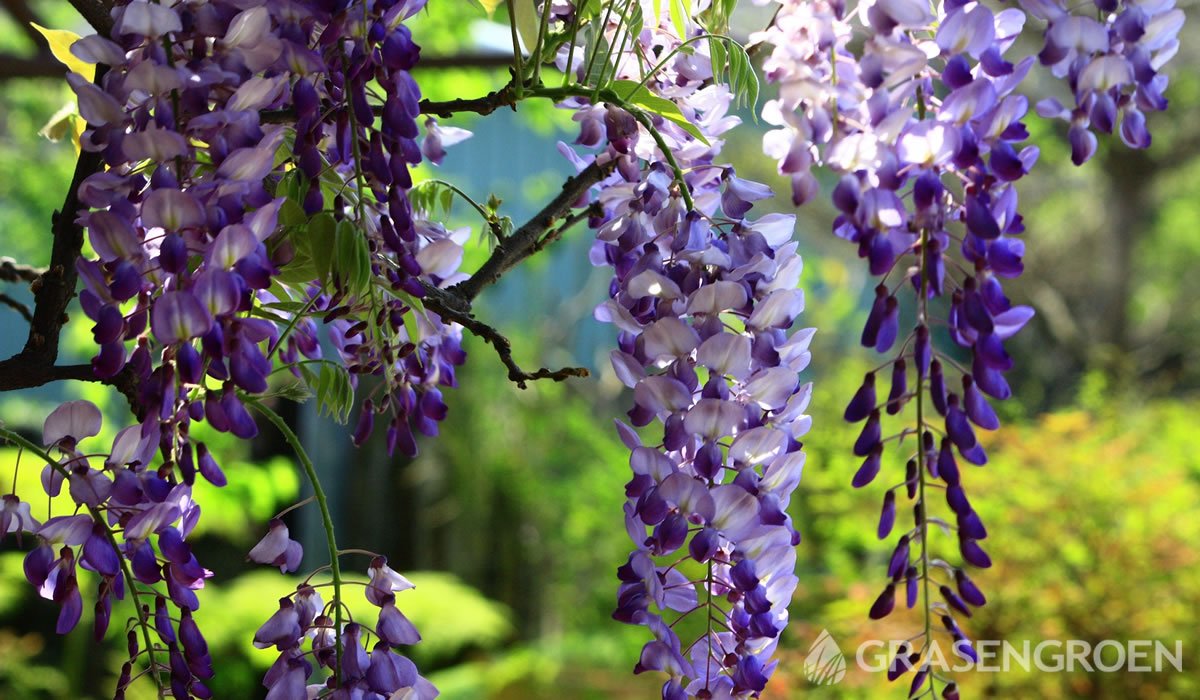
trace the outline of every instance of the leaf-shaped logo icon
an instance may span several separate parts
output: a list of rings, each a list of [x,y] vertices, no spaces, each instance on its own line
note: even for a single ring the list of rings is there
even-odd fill
[[[830,685],[838,683],[844,678],[846,671],[846,664],[845,659],[836,642],[827,630],[823,630],[810,648],[804,663],[804,672],[809,681],[818,685]]]

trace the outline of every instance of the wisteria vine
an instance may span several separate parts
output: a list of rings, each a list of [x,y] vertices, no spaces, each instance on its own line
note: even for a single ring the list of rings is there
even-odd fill
[[[427,0],[213,0],[201,3],[117,0],[107,16],[86,10],[98,33],[74,42],[70,53],[97,68],[95,80],[69,73],[85,128],[71,210],[55,226],[55,268],[43,275],[25,358],[50,352],[28,385],[53,380],[59,320],[77,285],[97,350],[83,377],[114,385],[127,397],[135,420],[100,447],[101,411],[87,401],[67,401],[46,419],[40,444],[4,428],[0,435],[43,463],[42,486],[52,498],[66,485],[77,511],[38,523],[21,495],[3,495],[0,536],[33,534],[24,572],[41,596],[59,605],[58,633],[75,628],[85,605],[77,567],[96,573],[94,633],[105,637],[115,601],[130,596],[134,612],[115,698],[143,676],[171,697],[211,698],[212,656],[193,617],[210,576],[187,542],[201,515],[191,489],[198,476],[218,487],[227,482],[216,455],[192,433],[197,424],[251,440],[265,418],[295,451],[324,526],[328,556],[257,629],[253,645],[280,653],[262,681],[270,700],[317,697],[435,698],[437,691],[399,651],[421,637],[396,605],[411,582],[372,552],[362,590],[379,612],[373,624],[349,617],[342,557],[364,554],[339,547],[325,493],[299,438],[271,407],[272,390],[285,372],[343,420],[360,407],[350,438],[361,446],[383,420],[388,451],[416,455],[416,433],[434,437],[447,411],[441,389],[455,386],[464,328],[494,345],[512,380],[564,379],[585,369],[521,371],[502,335],[473,316],[470,302],[498,277],[584,220],[595,233],[590,261],[613,271],[608,297],[594,314],[619,329],[612,370],[632,392],[632,406],[616,430],[630,453],[624,520],[635,550],[620,567],[615,619],[650,631],[634,670],[664,672],[663,699],[757,697],[766,688],[794,590],[798,532],[786,510],[803,470],[811,384],[802,382],[814,329],[792,330],[805,307],[794,215],[750,212],[773,193],[720,161],[724,134],[742,121],[731,110],[758,98],[750,52],[726,34],[735,0],[508,1],[515,53],[511,82],[484,97],[429,103],[412,76],[422,53],[405,23]],[[1080,7],[1038,0],[996,10],[977,2],[754,0],[776,9],[768,27],[749,38],[778,94],[763,105],[764,151],[790,179],[794,206],[818,196],[820,168],[833,174],[834,234],[853,243],[878,281],[860,339],[889,360],[866,375],[843,417],[864,425],[852,451],[864,460],[850,483],[865,488],[882,473],[888,442],[906,461],[903,480],[885,491],[876,534],[886,540],[896,529],[899,492],[913,502],[914,524],[897,538],[871,619],[890,615],[900,595],[925,621],[889,667],[891,681],[912,672],[907,696],[958,697],[957,683],[932,665],[933,648],[942,633],[966,659],[976,654],[958,620],[987,601],[964,567],[988,568],[987,530],[967,496],[959,460],[982,466],[988,458],[976,431],[1000,428],[990,401],[1010,398],[1008,341],[1034,314],[1006,297],[1000,281],[1021,275],[1026,244],[1016,185],[1040,158],[1025,126],[1030,101],[1018,90],[1037,61],[1065,81],[1073,99],[1039,101],[1037,114],[1066,121],[1074,164],[1091,159],[1104,132],[1137,149],[1150,146],[1145,113],[1166,109],[1164,66],[1177,49],[1183,14],[1170,3],[1103,0]],[[560,148],[578,172],[531,222],[507,234],[496,213],[445,182],[414,183],[411,168],[424,160],[436,166],[470,132],[436,121],[464,111],[482,115],[530,99],[546,99],[573,113],[579,137]],[[472,276],[459,272],[466,236],[440,223],[428,190],[468,199],[498,242],[491,258]],[[305,553],[277,515],[247,557],[287,573],[301,568]],[[1029,18],[1045,23],[1040,53],[1017,57]],[[938,529],[955,539],[957,555],[941,559]],[[518,6],[534,13],[536,28],[518,27]],[[937,516],[939,491],[954,518]],[[914,326],[900,333],[910,299]],[[80,255],[82,229],[95,256]]]

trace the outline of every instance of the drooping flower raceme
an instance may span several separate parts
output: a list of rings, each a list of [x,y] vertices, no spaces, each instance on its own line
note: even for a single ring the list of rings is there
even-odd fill
[[[1093,130],[1108,134],[1117,133],[1125,144],[1133,148],[1147,148],[1151,143],[1145,113],[1166,110],[1168,76],[1160,71],[1180,47],[1177,36],[1184,22],[1184,13],[1171,2],[1143,3],[1102,1],[1094,3],[1096,17],[1080,8],[1057,2],[1027,2],[1022,5],[1030,15],[1045,21],[1044,46],[1037,58],[1058,78],[1067,80],[1075,102],[1071,108],[1053,97],[1038,102],[1037,111],[1042,116],[1062,119],[1070,124],[1069,136],[1073,162],[1079,166],[1095,153],[1098,142]]]
[[[187,539],[200,513],[190,494],[197,473],[219,487],[226,478],[206,446],[190,438],[190,427],[200,422],[247,440],[259,430],[250,410],[280,364],[314,388],[340,386],[344,413],[359,376],[379,377],[366,400],[353,437],[359,444],[370,434],[377,414],[387,415],[388,448],[416,454],[413,428],[432,436],[446,411],[439,388],[455,385],[455,367],[463,362],[461,330],[419,307],[426,289],[456,282],[462,242],[440,225],[420,220],[409,203],[410,167],[421,160],[419,90],[410,73],[421,53],[403,21],[425,5],[424,0],[272,3],[229,0],[171,5],[128,0],[115,4],[111,36],[86,36],[70,48],[78,58],[102,66],[94,85],[74,73],[68,78],[87,124],[81,148],[101,154],[105,168],[80,184],[81,220],[97,258],[77,261],[83,284],[80,300],[98,347],[92,368],[99,379],[124,375],[140,423],[120,431],[103,466],[95,469],[74,446],[99,431],[99,412],[90,405],[66,404],[47,420],[47,447],[62,455],[43,481],[52,496],[66,479],[73,500],[93,513],[35,525],[19,501],[4,510],[3,530],[33,528],[42,544],[29,557],[28,578],[62,606],[59,631],[75,626],[81,604],[75,573],[75,561],[102,574],[96,630],[107,624],[111,597],[124,595],[119,563],[143,586],[160,586],[151,620],[139,620],[149,642],[150,625],[160,641],[141,649],[168,671],[173,695],[209,697],[204,684],[213,669],[190,613],[200,605],[195,592],[211,574],[197,563]],[[385,645],[371,654],[383,670],[369,675],[370,661],[347,667],[357,656],[316,655],[338,692],[396,693],[417,684],[394,658],[394,645],[415,643],[415,634],[371,634]],[[302,551],[275,522],[249,558],[291,571],[300,565]],[[288,662],[266,682],[274,697],[296,697],[276,685],[307,682],[313,666]],[[283,653],[296,649],[290,626],[274,624],[265,633]],[[299,619],[305,631],[321,616],[340,619],[342,602],[336,599]],[[290,621],[304,589],[274,621]],[[369,634],[358,627],[352,642],[366,645]],[[430,125],[425,150],[436,140],[436,125]],[[337,356],[323,356],[322,334]],[[122,696],[131,674],[125,673],[116,693]],[[140,649],[131,639],[131,661]],[[112,539],[119,525],[124,543]]]
[[[1100,6],[1101,21],[1073,15],[1056,3],[1031,2],[996,12],[975,2],[954,2],[935,8],[916,0],[864,3],[852,18],[840,4],[781,0],[773,26],[751,39],[772,47],[763,70],[779,87],[779,97],[763,107],[764,120],[776,127],[764,137],[764,149],[793,180],[793,201],[799,206],[816,194],[811,168],[821,164],[842,175],[830,196],[839,211],[833,233],[855,244],[878,283],[862,335],[862,344],[895,357],[887,366],[869,373],[845,410],[846,420],[865,424],[853,448],[864,461],[851,480],[854,487],[866,487],[882,470],[885,443],[912,437],[903,482],[885,492],[877,533],[884,540],[895,528],[898,489],[914,502],[914,528],[903,531],[887,563],[887,583],[869,611],[872,618],[887,617],[899,596],[909,608],[921,605],[927,627],[900,650],[888,674],[892,680],[914,669],[909,695],[938,691],[930,651],[936,631],[949,635],[959,655],[975,660],[976,653],[955,619],[987,601],[963,568],[935,557],[928,535],[934,521],[932,493],[943,492],[963,563],[986,569],[992,562],[980,544],[989,534],[966,495],[959,460],[981,466],[988,459],[976,432],[1000,427],[989,399],[1004,400],[1012,394],[1003,374],[1013,366],[1003,344],[1032,318],[1032,308],[1011,304],[1000,281],[1022,274],[1025,245],[1016,184],[1037,163],[1039,148],[1025,144],[1028,98],[1016,92],[1036,59],[1008,57],[1029,13],[1050,21],[1040,59],[1069,81],[1077,99],[1074,112],[1047,101],[1038,111],[1070,119],[1074,162],[1083,163],[1096,148],[1088,125],[1109,133],[1119,124],[1124,141],[1135,148],[1149,145],[1142,110],[1162,109],[1166,77],[1156,72],[1173,52],[1182,15],[1169,6]],[[908,411],[916,423],[889,437],[884,429],[885,416]],[[916,325],[905,335],[900,328],[902,298],[914,298]],[[943,698],[959,697],[956,684],[945,681]]]
[[[768,187],[739,178],[731,167],[715,163],[723,133],[739,121],[727,113],[733,96],[727,87],[714,83],[706,48],[672,54],[684,40],[666,18],[632,38],[627,52],[612,56],[616,80],[637,80],[656,66],[635,60],[639,56],[668,57],[645,83],[650,93],[673,101],[703,140],[663,118],[640,120],[625,105],[570,101],[581,129],[577,143],[597,151],[578,161],[611,166],[613,174],[598,187],[593,262],[614,268],[609,300],[597,308],[596,317],[619,328],[618,349],[611,354],[614,371],[634,393],[628,424],[618,421],[618,432],[631,451],[625,521],[636,549],[619,569],[617,620],[647,627],[653,638],[643,649],[635,671],[664,671],[663,697],[747,697],[761,692],[776,663],[770,659],[788,618],[787,607],[796,586],[794,546],[800,538],[785,510],[805,463],[799,440],[807,431],[810,387],[798,378],[808,362],[811,330],[788,334],[805,303],[798,282],[802,264],[792,239],[794,216],[746,217],[755,202],[772,196]],[[610,41],[621,41],[616,27]]]

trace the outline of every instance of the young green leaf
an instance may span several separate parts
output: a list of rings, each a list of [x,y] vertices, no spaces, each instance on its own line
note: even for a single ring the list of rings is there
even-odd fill
[[[683,39],[687,39],[690,21],[689,4],[691,3],[686,0],[669,0],[669,15],[678,36]]]
[[[674,102],[652,94],[643,86],[639,87],[639,83],[629,80],[619,80],[611,83],[609,87],[624,103],[662,117],[678,125],[688,133],[706,145],[710,144],[701,131],[689,121]]]

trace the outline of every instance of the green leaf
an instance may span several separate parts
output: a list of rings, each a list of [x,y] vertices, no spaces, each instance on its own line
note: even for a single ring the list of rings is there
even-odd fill
[[[638,37],[644,28],[644,14],[639,0],[635,0],[633,5],[626,18],[626,22],[627,30],[635,42]]]
[[[676,104],[670,100],[652,94],[643,86],[639,87],[639,83],[629,80],[620,80],[611,82],[609,87],[624,103],[663,117],[678,125],[691,135],[706,145],[710,144],[701,131],[687,119]]]
[[[598,17],[602,8],[602,4],[601,0],[585,0],[579,10],[583,18],[585,19]]]
[[[310,247],[311,243],[310,239],[303,235],[295,235],[303,230],[299,227],[285,230],[289,231],[287,240],[280,240],[272,245],[273,250],[288,244],[292,244],[292,259],[281,266],[277,278],[281,283],[289,285],[304,285],[319,278],[320,274],[312,256]]]
[[[304,225],[308,222],[308,217],[301,204],[289,196],[281,206],[279,214],[279,222],[282,227],[300,227]]]
[[[365,236],[354,224],[347,220],[342,220],[336,225],[335,236],[334,258],[332,270],[335,277],[345,285],[347,292],[353,295],[362,295],[370,281],[370,261],[368,244]]]
[[[540,24],[540,18],[535,5],[535,0],[514,0],[514,22],[525,49],[531,53],[536,47]]]
[[[318,413],[328,415],[341,424],[346,424],[353,404],[353,391],[348,370],[341,366],[330,362],[322,362],[315,383],[310,382],[318,403]],[[307,379],[313,373],[301,364],[301,372]]]
[[[723,42],[728,50],[728,63],[730,87],[736,97],[738,106],[749,106],[752,114],[759,95],[760,85],[750,58],[744,47],[735,41],[727,40]]]
[[[730,18],[737,4],[737,0],[714,0],[702,16],[705,28],[709,33],[720,34],[728,32]]]
[[[710,36],[708,41],[711,64],[715,81],[723,81],[726,73],[727,63],[727,52],[722,39],[714,36]]]
[[[689,18],[689,9],[685,4],[686,0],[669,0],[669,15],[678,36],[684,39],[688,38]]]
[[[308,364],[299,364],[297,366],[306,385],[310,387],[310,389],[315,389],[318,382],[318,375],[312,370]]]
[[[414,299],[410,301],[411,309],[403,315],[404,325],[409,341],[417,345],[421,343],[422,338],[419,326],[416,319],[416,313],[423,308],[418,301]]]
[[[306,301],[281,301],[262,304],[263,309],[276,310],[291,314],[299,313],[310,304]]]
[[[311,218],[307,230],[308,246],[313,264],[317,273],[317,279],[325,283],[329,278],[332,268],[336,239],[336,222],[330,213],[322,212]]]
[[[435,179],[430,179],[415,184],[408,194],[409,200],[414,210],[427,214],[434,218],[443,218],[450,214],[454,193],[445,183]]]
[[[298,381],[289,381],[278,385],[270,389],[262,395],[262,398],[281,398],[300,403],[304,403],[313,396],[313,392],[302,382]]]

